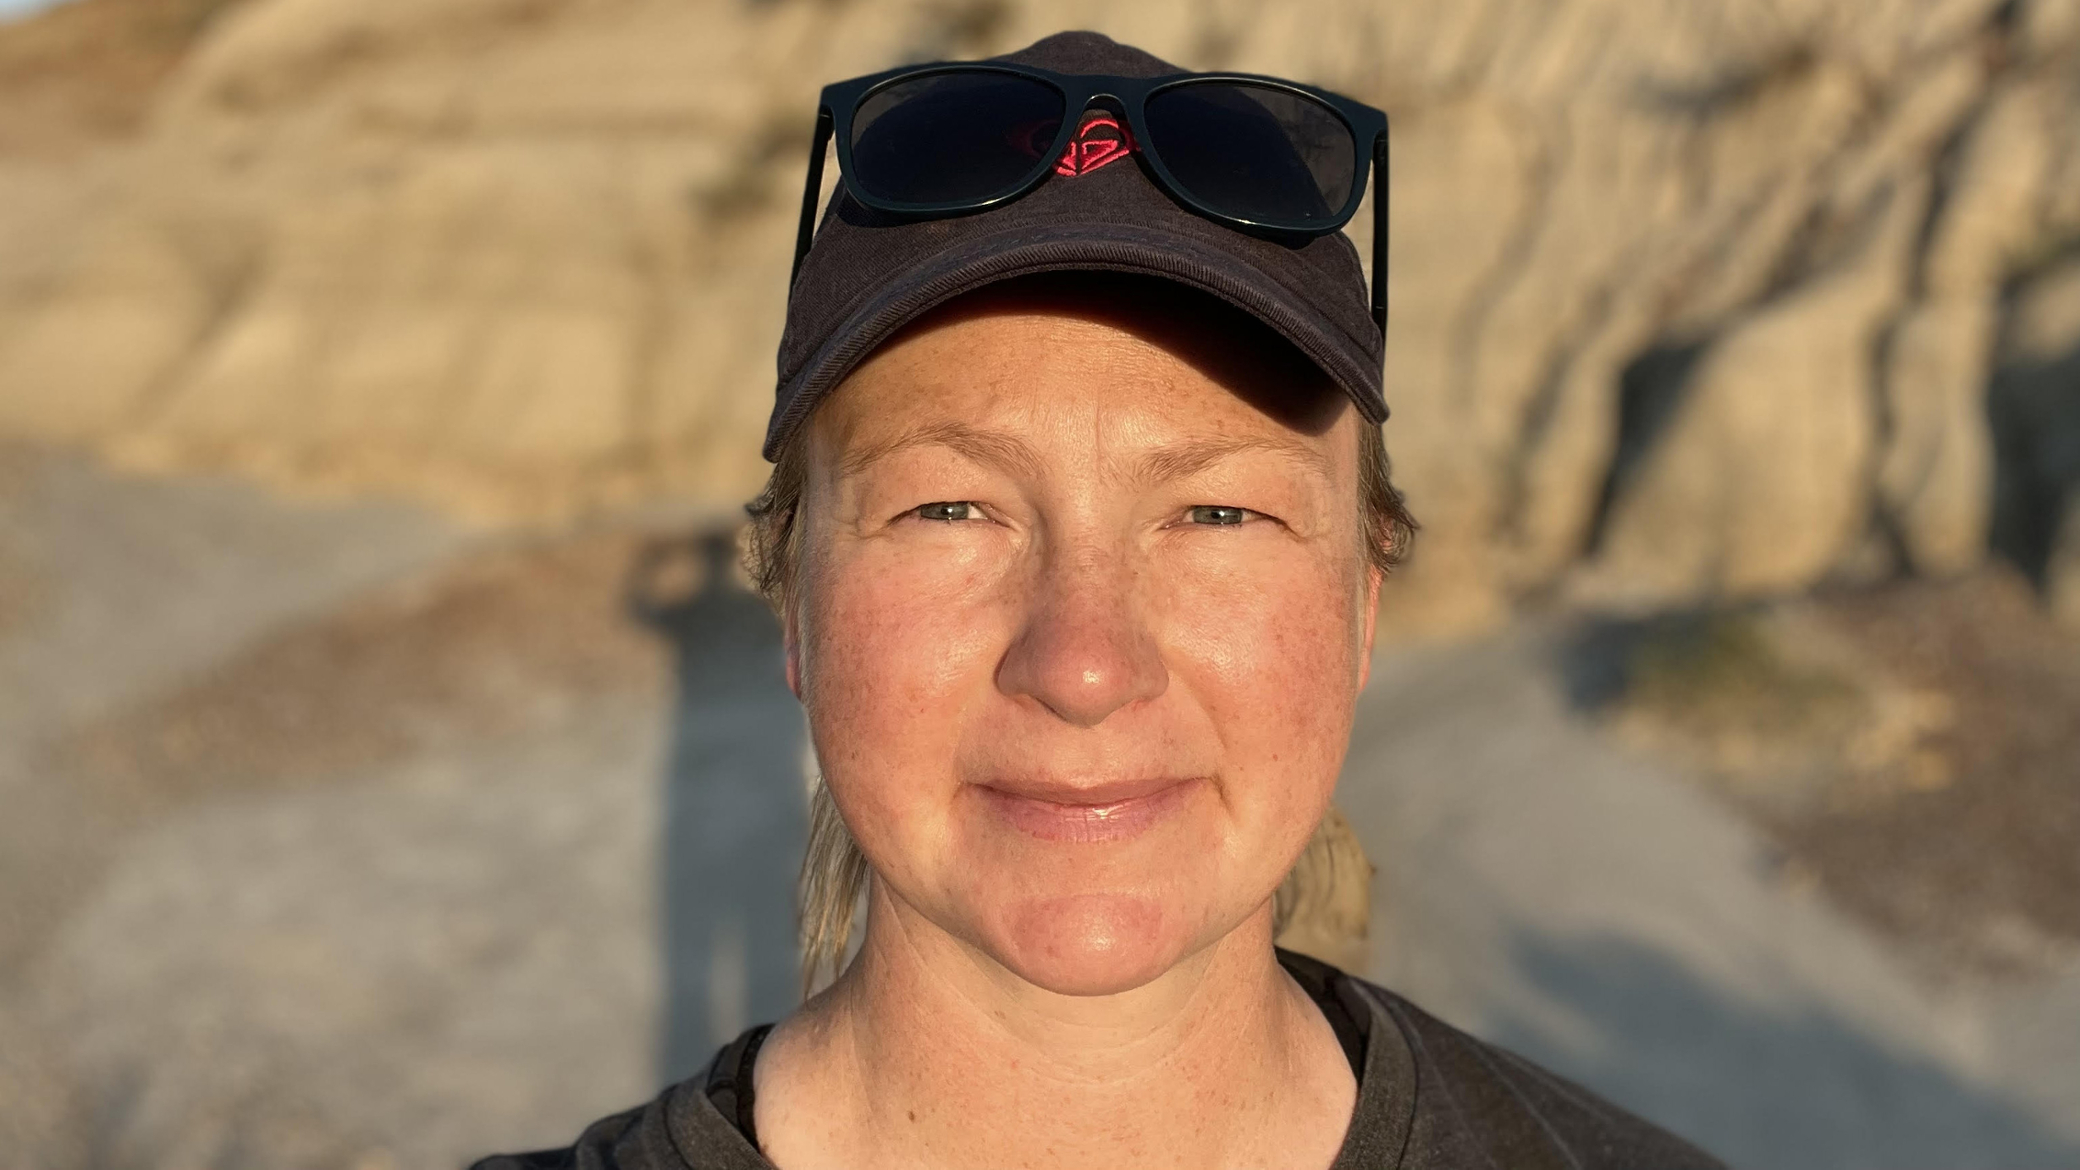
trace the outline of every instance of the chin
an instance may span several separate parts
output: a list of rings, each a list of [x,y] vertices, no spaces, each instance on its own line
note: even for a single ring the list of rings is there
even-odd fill
[[[993,950],[998,961],[1029,983],[1060,995],[1099,996],[1126,992],[1145,985],[1168,971],[1189,951],[1192,940],[1186,936],[1178,910],[1146,895],[1091,893],[1056,898],[1007,908]]]

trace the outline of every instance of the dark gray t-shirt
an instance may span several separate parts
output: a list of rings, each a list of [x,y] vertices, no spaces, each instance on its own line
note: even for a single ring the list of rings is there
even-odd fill
[[[1718,1160],[1538,1066],[1444,1024],[1392,993],[1305,957],[1281,951],[1279,960],[1323,1009],[1358,1074],[1358,1095],[1346,1138],[1331,1170],[1546,1170],[1724,1170]],[[570,1148],[484,1159],[471,1170],[775,1170],[759,1151],[752,1123],[751,1070],[766,1029],[758,1028],[723,1049],[705,1072],[668,1089],[648,1105],[594,1122]]]

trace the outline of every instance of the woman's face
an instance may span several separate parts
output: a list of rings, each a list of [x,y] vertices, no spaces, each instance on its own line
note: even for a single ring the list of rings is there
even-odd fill
[[[811,426],[797,601],[789,622],[789,673],[805,705],[826,783],[891,902],[1036,985],[1065,994],[1108,994],[1142,985],[1261,913],[1323,814],[1340,766],[1368,656],[1377,579],[1364,556],[1358,484],[1358,419],[1343,397],[1288,352],[1180,317],[1180,308],[1070,308],[1002,295],[962,302],[883,347],[819,408]]]

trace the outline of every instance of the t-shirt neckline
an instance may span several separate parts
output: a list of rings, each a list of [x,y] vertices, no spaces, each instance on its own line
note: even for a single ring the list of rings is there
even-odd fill
[[[1385,1006],[1364,984],[1327,963],[1281,949],[1276,952],[1279,962],[1323,1012],[1353,1068],[1358,1092],[1343,1144],[1329,1170],[1373,1170],[1400,1165],[1412,1124],[1416,1097],[1414,1054],[1399,1024]],[[669,1109],[672,1138],[684,1159],[688,1149],[713,1148],[713,1144],[737,1144],[727,1165],[686,1159],[688,1165],[715,1165],[717,1170],[774,1170],[757,1143],[753,1073],[758,1052],[774,1025],[762,1024],[748,1030],[718,1052],[706,1075],[680,1085],[678,1092],[697,1091],[700,1099],[689,1109]]]

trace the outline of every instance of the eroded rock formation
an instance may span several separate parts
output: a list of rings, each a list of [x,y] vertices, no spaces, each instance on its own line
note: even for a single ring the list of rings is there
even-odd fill
[[[0,161],[0,435],[92,445],[129,467],[232,469],[293,487],[400,493],[497,519],[610,511],[666,500],[722,510],[753,492],[809,117],[819,84],[907,59],[998,52],[1064,26],[1094,26],[1194,67],[1236,67],[1305,77],[1381,103],[1395,119],[1391,450],[1428,531],[1395,601],[1406,627],[1464,628],[1546,599],[1652,604],[1798,589],[1835,576],[1963,570],[1997,549],[2028,558],[2050,597],[2076,597],[2080,318],[2066,304],[2080,275],[2080,0],[1788,0],[1784,4],[1513,0],[1469,4],[1017,3],[1010,0],[254,0],[218,13],[128,144],[57,160],[41,155]]]

